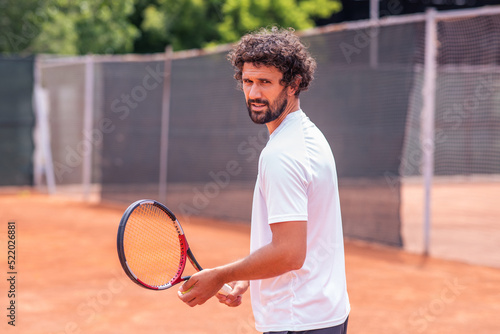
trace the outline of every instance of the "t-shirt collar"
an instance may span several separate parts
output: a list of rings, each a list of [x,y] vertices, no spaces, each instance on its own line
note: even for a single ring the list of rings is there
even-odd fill
[[[270,140],[278,134],[286,125],[288,123],[292,120],[293,120],[302,116],[303,112],[301,109],[299,109],[295,111],[288,114],[278,127],[274,130],[272,134],[270,134],[269,139]]]

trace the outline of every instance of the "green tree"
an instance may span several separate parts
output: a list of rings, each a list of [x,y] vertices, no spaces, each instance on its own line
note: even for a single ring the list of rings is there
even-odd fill
[[[19,52],[69,54],[104,53],[118,53],[133,52],[133,40],[139,36],[139,30],[128,20],[134,9],[134,0],[95,0],[91,1],[81,0],[0,0],[0,8],[2,12],[0,20],[0,52]]]
[[[237,40],[244,34],[264,26],[275,25],[286,27],[291,27],[297,30],[302,30],[316,26],[313,19],[323,18],[327,18],[342,9],[340,0],[227,0],[222,8],[222,13],[224,18],[223,22],[218,25],[218,29],[220,36],[220,42],[232,42]]]
[[[175,50],[199,48],[235,41],[244,34],[263,26],[276,25],[301,30],[314,27],[314,20],[318,18],[327,18],[341,9],[340,0],[0,0],[0,52],[15,53],[95,54],[106,53],[141,53],[162,52],[166,45],[172,45]]]
[[[14,0],[0,0],[0,53],[22,53],[31,52],[30,46],[33,39],[40,33],[40,29],[30,20],[30,14],[33,9],[37,7],[37,0],[31,0],[18,1]]]
[[[33,17],[33,21],[40,27],[40,33],[33,42],[33,48],[39,52],[66,54],[109,53],[124,53],[133,51],[133,41],[140,33],[136,27],[130,23],[128,18],[134,9],[134,0],[95,0],[91,1],[81,0],[45,0]]]
[[[341,10],[341,0],[136,0],[136,10],[132,18],[133,23],[141,30],[142,34],[135,42],[136,52],[159,52],[163,50],[165,45],[172,45],[175,50],[199,48],[235,41],[247,32],[255,30],[262,26],[275,25],[286,27],[292,27],[298,30],[310,28],[315,26],[314,20],[318,18],[326,18]]]
[[[224,0],[136,0],[136,10],[131,19],[134,24],[141,30],[142,34],[135,42],[136,52],[154,52],[163,51],[166,45],[172,45],[175,50],[201,48],[209,42],[219,40],[219,34],[217,28],[218,23],[222,22],[222,17],[221,10]]]

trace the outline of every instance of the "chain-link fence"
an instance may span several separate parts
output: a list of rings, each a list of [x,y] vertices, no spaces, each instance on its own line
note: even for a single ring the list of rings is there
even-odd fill
[[[500,7],[482,9],[403,16],[329,26],[302,33],[302,39],[319,62],[316,77],[310,90],[301,95],[301,107],[324,133],[330,143],[337,162],[344,229],[346,236],[393,245],[423,243],[414,235],[422,235],[422,222],[440,202],[432,203],[431,183],[449,180],[470,183],[472,175],[496,181],[500,172],[500,98],[498,87],[500,80]],[[49,94],[51,144],[56,185],[77,184],[85,193],[95,185],[102,201],[127,202],[146,197],[162,200],[181,215],[204,215],[249,222],[252,195],[257,169],[258,156],[268,137],[266,127],[255,125],[249,120],[242,93],[237,90],[226,55],[228,46],[218,51],[208,52],[198,51],[139,56],[96,56],[40,60],[41,84]]]

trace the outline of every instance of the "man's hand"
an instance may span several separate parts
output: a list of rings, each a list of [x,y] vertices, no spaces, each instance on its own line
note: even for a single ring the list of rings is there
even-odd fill
[[[237,281],[239,282],[234,282],[229,284],[233,289],[231,293],[226,296],[226,295],[218,293],[216,296],[219,300],[219,302],[224,304],[230,307],[236,307],[242,304],[242,295],[245,293],[249,286],[249,281]]]
[[[179,288],[178,295],[183,302],[192,307],[203,304],[212,297],[221,289],[224,283],[214,269],[205,269],[195,274]]]

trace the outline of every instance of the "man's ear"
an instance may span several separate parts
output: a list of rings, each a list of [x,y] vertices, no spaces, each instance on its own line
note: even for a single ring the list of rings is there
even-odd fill
[[[299,75],[297,75],[293,81],[292,81],[288,87],[288,94],[289,96],[293,96],[297,95],[297,92],[299,88],[301,81],[302,77]]]

